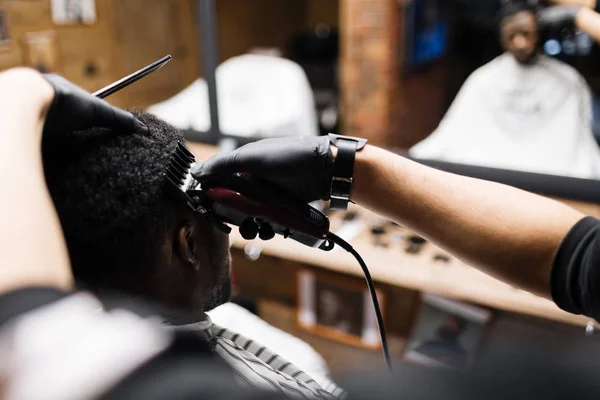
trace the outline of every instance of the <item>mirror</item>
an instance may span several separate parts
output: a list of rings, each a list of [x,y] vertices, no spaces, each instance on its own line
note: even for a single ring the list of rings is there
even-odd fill
[[[599,134],[593,110],[598,109],[600,85],[594,85],[600,74],[590,72],[597,49],[586,34],[566,28],[556,33],[540,29],[535,13],[543,6],[535,2],[515,1],[501,5],[497,0],[456,0],[453,7],[441,0],[413,0],[405,13],[407,31],[408,51],[404,66],[407,79],[427,68],[446,68],[447,84],[445,90],[448,99],[443,116],[436,128],[411,147],[408,153],[413,157],[443,168],[468,171],[470,175],[494,176],[498,180],[517,180],[519,187],[533,186],[545,193],[564,192],[564,188],[586,184],[586,180],[600,180],[600,149],[595,133]],[[486,169],[478,175],[473,168],[449,167],[450,163],[509,171],[503,174]],[[553,179],[549,176],[578,178],[578,184],[567,184],[564,179]],[[529,185],[518,181],[525,178],[535,180]],[[518,170],[529,174],[511,174]]]

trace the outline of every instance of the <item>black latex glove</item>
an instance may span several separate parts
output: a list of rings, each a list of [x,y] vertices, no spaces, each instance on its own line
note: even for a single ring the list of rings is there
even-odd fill
[[[577,15],[581,8],[580,6],[566,5],[558,5],[546,8],[538,12],[538,25],[541,30],[551,30],[558,31],[565,28],[575,28],[575,20]]]
[[[112,106],[106,102],[94,96],[60,76],[51,74],[42,75],[55,91],[55,95],[48,111],[44,128],[44,135],[49,135],[86,129],[93,127],[103,127],[112,129],[118,132],[129,133],[137,132],[142,133],[147,132],[147,127],[139,121],[130,113]]]
[[[220,154],[202,163],[198,163],[191,172],[196,180],[205,181],[215,179],[239,172],[249,173],[275,184],[297,198],[306,202],[318,200],[329,200],[334,167],[334,159],[331,151],[329,137],[296,137],[268,139],[248,144],[232,152]]]

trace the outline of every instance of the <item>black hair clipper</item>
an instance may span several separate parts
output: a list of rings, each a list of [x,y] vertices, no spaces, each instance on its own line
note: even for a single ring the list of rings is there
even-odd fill
[[[199,182],[192,177],[190,172],[195,163],[195,156],[180,142],[167,169],[167,178],[183,196],[190,208],[210,219],[215,226],[226,233],[231,233],[231,228],[225,224],[237,225],[244,240],[251,240],[258,237],[263,240],[270,240],[277,234],[293,239],[305,245],[329,251],[335,246],[327,239],[330,225],[327,216],[309,205],[292,197],[275,187],[248,174],[241,173],[210,182]]]

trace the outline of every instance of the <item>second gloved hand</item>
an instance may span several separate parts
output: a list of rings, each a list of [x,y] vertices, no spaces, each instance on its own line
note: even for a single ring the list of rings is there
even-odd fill
[[[131,133],[136,132],[143,133],[147,131],[147,127],[139,121],[130,113],[115,107],[104,101],[94,96],[60,76],[52,74],[44,74],[44,79],[51,85],[55,92],[53,100],[48,111],[44,128],[44,136],[96,127],[103,127],[112,129],[117,132]]]
[[[330,146],[330,139],[326,136],[321,137],[293,137],[261,140],[244,146],[232,152],[220,154],[204,162],[198,164],[191,172],[195,179],[202,181],[210,180],[240,172],[249,173],[273,183],[299,199],[308,202],[319,200],[329,200],[334,167],[334,160]]]
[[[538,12],[538,25],[541,31],[551,30],[558,31],[565,28],[575,28],[576,20],[577,15],[582,8],[578,6],[568,5],[558,5],[546,8]]]

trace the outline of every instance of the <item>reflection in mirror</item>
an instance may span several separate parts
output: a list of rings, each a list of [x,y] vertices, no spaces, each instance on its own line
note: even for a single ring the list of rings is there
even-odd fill
[[[592,179],[600,179],[600,151],[592,130],[592,97],[590,88],[581,73],[565,61],[544,54],[540,49],[549,39],[546,32],[540,32],[536,16],[537,8],[529,2],[512,1],[504,4],[496,15],[497,38],[504,52],[485,64],[473,70],[460,89],[440,124],[432,134],[410,149],[411,157],[546,174]],[[483,53],[490,49],[484,46],[475,51]],[[469,46],[463,42],[454,46]],[[470,61],[464,60],[462,65],[468,65]],[[464,55],[466,51],[454,51]],[[465,0],[460,3],[474,3]]]

